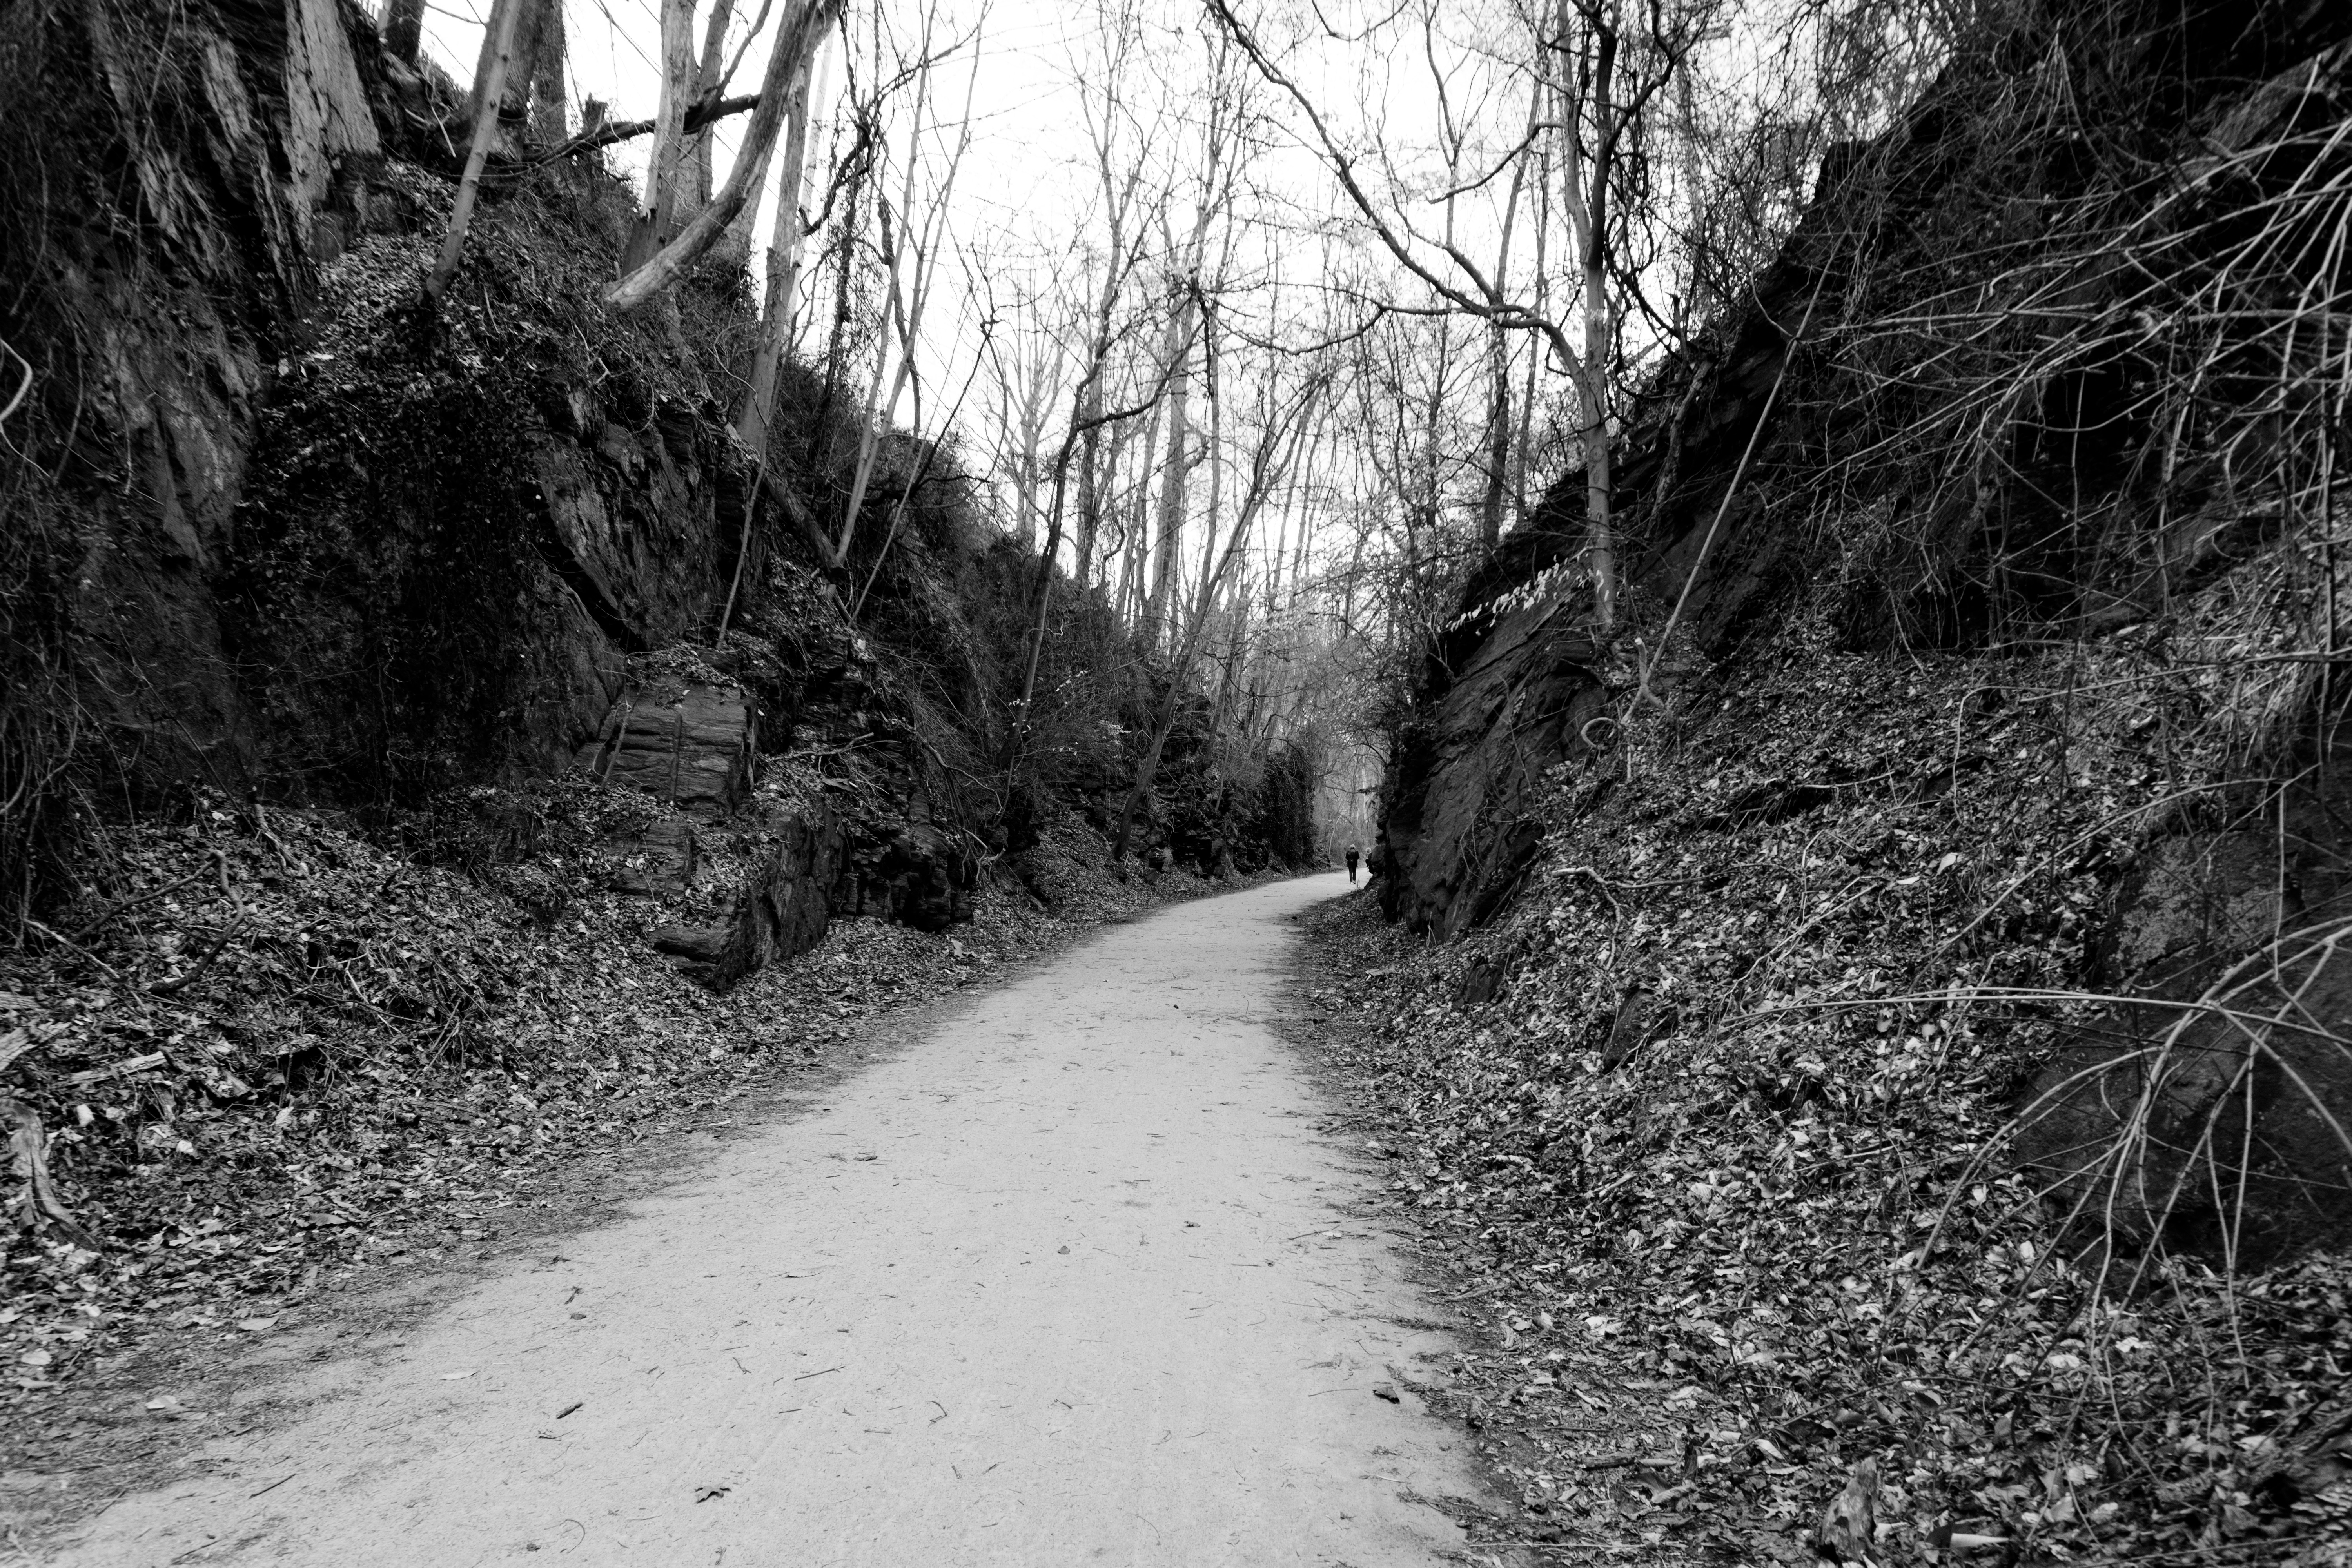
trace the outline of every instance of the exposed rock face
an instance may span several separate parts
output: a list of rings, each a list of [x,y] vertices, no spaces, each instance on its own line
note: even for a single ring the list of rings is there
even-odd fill
[[[820,942],[828,929],[845,861],[846,839],[835,815],[821,807],[812,811],[773,811],[762,815],[767,850],[758,871],[738,890],[730,912],[716,924],[667,927],[652,933],[655,949],[688,960],[687,970],[718,989],[726,990],[768,965],[803,952]]]
[[[728,585],[726,563],[716,534],[716,456],[693,418],[683,409],[665,409],[649,429],[632,429],[605,417],[593,395],[574,390],[566,396],[562,427],[532,452],[532,470],[553,536],[562,547],[551,562],[579,594],[599,626],[620,647],[632,652],[674,641],[712,618]]]
[[[2258,1264],[2307,1239],[2347,1233],[2341,1205],[2322,1194],[2352,1189],[2352,1154],[2343,1133],[2352,1104],[2352,1058],[2338,1042],[2352,1037],[2352,955],[2344,951],[2352,891],[2342,873],[2341,834],[2315,800],[2303,800],[2290,836],[2282,898],[2281,840],[2247,832],[2178,834],[2149,844],[2119,889],[2109,936],[2106,990],[2152,1000],[2117,1008],[2034,1082],[2020,1153],[2054,1177],[2060,1202],[2077,1204],[2129,1239],[2226,1243],[2248,1264]]]
[[[639,689],[627,689],[610,712],[598,741],[582,749],[574,763],[604,782],[632,787],[705,822],[718,822],[730,816],[748,797],[758,740],[757,713],[751,698],[739,688],[694,683],[661,700]]]
[[[846,843],[838,821],[829,810],[783,815],[772,822],[773,846],[763,868],[742,890],[724,942],[715,955],[709,983],[723,990],[770,963],[808,950],[824,936],[832,913],[834,890],[841,878]]]
[[[640,896],[677,898],[694,886],[700,863],[699,845],[691,822],[673,816],[650,823],[625,852],[624,864],[612,880],[614,890]]]
[[[2254,427],[2230,394],[2192,410],[2239,444],[2229,472],[2202,467],[2174,366],[2225,346],[2135,293],[2149,276],[2054,219],[2020,226],[2022,212],[2132,214],[2182,279],[2226,279],[2231,223],[2284,202],[2307,160],[2332,159],[2352,88],[2352,11],[2336,8],[2128,5],[2046,14],[2085,30],[2083,82],[2105,135],[2133,142],[2132,170],[2066,153],[2031,166],[2004,162],[1971,95],[2019,67],[1997,50],[1936,87],[1884,137],[1827,159],[1811,211],[1743,307],[1706,333],[1632,408],[1616,467],[1626,631],[1605,654],[1590,637],[1578,473],[1466,584],[1461,615],[1433,652],[1386,780],[1380,863],[1384,908],[1417,931],[1458,937],[1507,900],[1551,827],[1531,807],[1538,780],[1619,723],[1655,724],[1669,742],[1695,715],[1676,696],[1697,675],[1736,713],[1744,658],[1790,627],[1812,628],[1840,653],[1885,658],[1894,681],[1911,650],[1987,656],[1991,688],[2007,648],[2073,643],[2095,665],[2100,640],[2126,626],[2224,666],[2272,647],[2343,647],[2340,582],[2303,569],[2294,491],[2273,477],[2312,437]],[[2137,840],[2100,868],[2114,879],[2105,951],[2080,961],[2084,989],[2153,999],[2107,1016],[2029,1090],[2037,1120],[2023,1152],[2135,1233],[2228,1234],[2250,1256],[2345,1227],[2333,1194],[2352,1187],[2352,981],[2329,923],[2347,919],[2342,800],[2326,799],[2335,722],[2316,694],[2249,685],[2189,721],[2168,717],[2163,674],[2137,732],[2210,746],[2203,761],[2155,766],[2194,806],[2114,804]],[[1840,809],[1843,781],[1791,775],[1756,783],[1686,819],[1705,834]],[[2116,325],[2114,341],[2058,354],[1999,301],[2004,278],[2065,279],[2067,310]],[[1909,324],[1961,299],[2019,339],[1974,338],[1942,378],[1914,374],[1942,352]],[[2114,37],[2160,39],[2174,59],[2153,102],[2144,58],[2103,46]],[[2265,285],[2316,296],[2341,282],[2306,255]],[[2065,797],[2068,778],[2014,767],[2019,799]],[[1919,786],[2019,760],[1954,754]],[[1620,1015],[1607,1053],[1636,1052],[1648,1026]],[[2212,1198],[2245,1181],[2246,1214]],[[1969,421],[2007,397],[1990,426]]]
[[[731,914],[714,926],[667,928],[654,935],[656,948],[688,960],[703,978],[722,988],[816,943],[834,915],[868,915],[934,931],[971,918],[980,858],[964,835],[940,824],[918,768],[899,779],[890,764],[902,747],[872,742],[894,726],[853,637],[835,639],[840,658],[820,659],[801,673],[763,670],[768,698],[829,747],[870,755],[885,782],[897,778],[896,793],[845,814],[825,805],[787,807],[754,795],[755,772],[761,754],[761,702],[745,687],[701,680],[640,680],[615,700],[595,740],[579,748],[574,768],[658,800],[677,814],[651,823],[626,847],[617,889],[646,896],[677,896],[692,888],[699,861],[697,830],[745,833],[757,847],[758,868],[734,895]]]
[[[1574,629],[1569,605],[1556,604],[1509,615],[1483,642],[1396,759],[1380,892],[1387,916],[1446,939],[1458,934],[1500,901],[1537,850],[1544,828],[1529,807],[1543,772],[1562,758],[1589,749],[1580,731],[1605,710],[1590,638]]]
[[[1418,707],[1385,777],[1379,853],[1384,910],[1414,930],[1454,938],[1489,917],[1510,895],[1545,831],[1527,805],[1546,769],[1612,741],[1604,716],[1621,704],[1633,672],[1603,665],[1589,627],[1590,594],[1577,574],[1584,540],[1580,476],[1570,476],[1525,530],[1507,537],[1464,589],[1465,609],[1425,668]],[[1627,603],[1674,601],[1689,584],[1680,630],[1699,650],[1717,651],[1801,581],[1801,543],[1731,492],[1743,453],[1770,405],[1809,300],[1843,292],[1832,221],[1817,212],[1758,282],[1750,303],[1726,330],[1721,344],[1631,433],[1616,470],[1619,504],[1633,525],[1623,542]],[[1803,432],[1772,429],[1758,442],[1764,460],[1781,460],[1801,447]],[[1654,672],[1654,689],[1670,689],[1677,671],[1666,666]]]
[[[978,885],[978,856],[956,835],[927,821],[909,821],[886,839],[863,841],[850,855],[844,879],[842,913],[876,915],[926,931],[940,931],[971,918],[972,896]]]
[[[734,455],[690,385],[666,385],[639,361],[615,374],[596,346],[550,348],[559,267],[502,268],[496,252],[550,242],[490,201],[467,265],[488,294],[427,330],[412,316],[418,254],[436,233],[464,149],[438,123],[465,110],[407,72],[408,102],[386,74],[372,21],[352,0],[284,0],[227,13],[98,0],[24,18],[26,37],[0,61],[0,93],[76,125],[75,145],[10,162],[33,172],[5,193],[5,244],[31,263],[5,313],[9,339],[47,368],[9,434],[58,478],[0,559],[0,576],[31,584],[70,579],[75,699],[132,803],[191,782],[276,798],[417,797],[453,784],[558,771],[608,709],[625,657],[707,632],[740,560],[753,590],[764,571],[757,537],[745,540]],[[535,336],[533,348],[491,340],[509,327]],[[39,137],[42,116],[22,116],[10,135]],[[518,309],[517,282],[541,291]]]
[[[274,380],[278,317],[312,289],[318,267],[338,256],[356,220],[359,190],[383,148],[373,111],[372,27],[339,0],[287,0],[225,15],[208,7],[168,11],[95,2],[11,16],[0,63],[0,97],[16,107],[0,153],[21,175],[11,194],[48,205],[6,213],[0,247],[9,252],[10,289],[0,320],[16,348],[43,367],[8,434],[32,469],[50,469],[49,480],[29,488],[9,476],[8,540],[0,549],[0,619],[22,626],[29,596],[71,580],[79,680],[66,703],[109,737],[110,775],[134,793],[190,777],[236,789],[252,780],[257,713],[222,641],[220,607],[209,579],[230,556],[260,407]],[[30,684],[28,669],[0,672],[0,689]]]

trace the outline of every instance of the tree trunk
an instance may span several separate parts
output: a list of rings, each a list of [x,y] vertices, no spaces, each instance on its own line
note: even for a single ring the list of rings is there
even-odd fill
[[[682,119],[692,99],[696,64],[692,41],[693,0],[660,0],[661,79],[656,118],[655,138],[636,220],[624,250],[620,271],[625,278],[640,270],[666,244],[682,176],[686,142]]]
[[[1582,289],[1583,344],[1575,375],[1580,395],[1580,433],[1585,465],[1588,568],[1593,580],[1596,624],[1604,638],[1616,628],[1618,574],[1607,424],[1607,377],[1612,335],[1607,291],[1608,120],[1616,42],[1613,33],[1601,33],[1591,79],[1583,85],[1586,104],[1603,128],[1598,136],[1589,182],[1574,136],[1563,141],[1563,202],[1575,230]],[[1583,110],[1562,84],[1560,121],[1575,125]],[[1558,14],[1561,38],[1570,36],[1570,0],[1561,0]]]
[[[644,265],[629,271],[604,292],[605,305],[621,311],[641,308],[709,249],[749,197],[747,186],[751,169],[763,162],[782,124],[785,108],[785,86],[836,16],[843,0],[803,0],[780,26],[760,97],[735,167],[710,205]]]
[[[537,51],[531,66],[529,121],[532,140],[551,146],[569,136],[565,72],[565,37],[561,0],[544,0],[544,13],[537,35]]]
[[[1087,427],[1078,458],[1079,463],[1076,569],[1073,575],[1076,587],[1082,591],[1089,585],[1092,561],[1101,523],[1100,471],[1103,442],[1099,423]],[[1099,420],[1103,409],[1102,377],[1099,365],[1088,381],[1079,411],[1081,419]]]
[[[1529,516],[1528,479],[1538,372],[1547,355],[1540,339],[1530,350],[1521,393],[1513,470],[1513,500],[1517,521],[1524,527]],[[1549,278],[1547,268],[1547,245],[1550,218],[1550,189],[1547,151],[1538,153],[1538,206],[1535,227],[1534,276],[1535,313],[1540,317],[1548,311]]]
[[[794,302],[805,247],[801,204],[805,193],[805,157],[814,59],[824,42],[820,33],[787,88],[787,130],[782,163],[777,181],[777,203],[772,242],[769,252],[766,299],[749,384],[737,419],[737,429],[750,451],[765,458],[781,363],[790,341]]]
[[[1502,328],[1490,327],[1491,384],[1487,437],[1487,474],[1481,515],[1481,543],[1489,554],[1499,546],[1509,471],[1511,449],[1511,396],[1507,335]]]
[[[753,227],[756,220],[759,194],[766,186],[768,167],[774,161],[772,149],[751,173],[749,184],[752,195],[745,201],[712,247],[711,256],[717,263],[733,271],[747,271],[751,253]]]
[[[437,306],[456,269],[478,195],[481,174],[491,145],[497,136],[499,109],[512,55],[519,14],[529,0],[496,0],[485,36],[490,48],[482,78],[476,82],[475,96],[478,107],[468,156],[439,257],[424,289],[428,300]]]
[[[1148,538],[1150,488],[1145,479],[1153,471],[1162,411],[1155,406],[1147,426],[1143,451],[1136,472],[1138,476],[1129,517],[1118,601],[1114,609],[1131,626],[1139,626],[1143,611],[1143,567]]]
[[[417,63],[421,43],[421,30],[425,9],[424,0],[386,0],[380,25],[383,45],[386,53],[413,67]]]
[[[715,133],[708,125],[688,136],[682,161],[686,178],[676,216],[681,219],[709,205],[713,192]],[[693,101],[698,103],[717,97],[725,63],[725,33],[732,16],[733,0],[714,0],[706,28],[704,48],[696,75]],[[763,168],[751,187],[759,190],[758,178],[765,176]]]
[[[1582,445],[1585,458],[1589,560],[1594,584],[1596,622],[1604,636],[1615,628],[1617,615],[1618,571],[1615,529],[1613,524],[1610,442],[1607,426],[1607,367],[1611,338],[1605,272],[1597,256],[1591,256],[1585,268],[1585,340],[1581,382]]]
[[[1167,613],[1180,569],[1189,483],[1189,358],[1196,300],[1189,288],[1182,304],[1170,321],[1165,363],[1172,362],[1168,445],[1159,500],[1159,524],[1151,586],[1139,636],[1145,647],[1156,651],[1167,631]]]
[[[521,0],[516,10],[514,31],[509,46],[508,66],[501,76],[492,154],[502,159],[520,159],[526,153],[525,135],[529,125],[532,68],[541,56],[540,37],[551,12],[557,8],[557,0]],[[495,30],[486,27],[478,60],[471,110],[478,116],[482,101],[483,85],[489,76],[490,55],[496,42]]]
[[[1498,546],[1507,489],[1511,440],[1511,398],[1508,332],[1500,325],[1490,325],[1490,384],[1486,478],[1481,518],[1481,542],[1489,554]],[[1527,153],[1524,148],[1514,159],[1492,284],[1497,294],[1507,291],[1510,257],[1517,211],[1526,179]],[[1532,88],[1527,120],[1527,136],[1531,143],[1540,121],[1544,85],[1539,77]]]

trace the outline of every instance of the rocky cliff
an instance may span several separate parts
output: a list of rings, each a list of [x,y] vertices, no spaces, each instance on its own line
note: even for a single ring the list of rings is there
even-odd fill
[[[0,247],[23,264],[0,326],[24,397],[7,422],[0,702],[0,866],[20,917],[81,896],[107,822],[181,812],[198,785],[232,800],[348,808],[416,842],[481,839],[450,800],[479,785],[529,791],[569,772],[655,803],[617,850],[627,887],[680,918],[667,945],[721,982],[821,935],[828,912],[874,913],[933,930],[968,918],[983,861],[1021,875],[1045,822],[1106,820],[1154,688],[1097,598],[1060,585],[1040,683],[1056,695],[1008,772],[1007,714],[1037,567],[992,531],[953,452],[887,431],[849,560],[835,568],[809,542],[817,515],[836,526],[860,430],[845,395],[788,365],[772,451],[747,453],[727,425],[755,313],[740,267],[714,262],[657,309],[616,318],[597,301],[625,240],[631,195],[590,154],[497,160],[460,278],[436,310],[417,287],[439,243],[465,141],[463,95],[383,56],[367,15],[342,0],[209,0],[164,14],[116,0],[80,0],[0,20],[0,93],[39,109],[0,128]],[[1271,854],[1263,787],[1234,795],[1184,762],[1181,736],[1145,837],[1148,853],[1249,868]],[[1216,796],[1204,831],[1183,827],[1203,787]],[[710,909],[688,894],[717,879],[734,891]],[[1065,681],[1074,668],[1130,673]]]
[[[2352,61],[2340,7],[2030,7],[1969,51],[1885,136],[1832,158],[1805,218],[1742,306],[1658,371],[1630,419],[1617,469],[1628,538],[1624,626],[1597,637],[1580,570],[1580,476],[1480,571],[1431,660],[1391,760],[1382,850],[1389,915],[1438,937],[1528,927],[1564,900],[1595,915],[1587,1029],[1611,1071],[1651,1041],[1668,1061],[1738,1034],[1754,1006],[1826,1007],[1975,986],[2009,1022],[1998,1099],[2028,1113],[2017,1136],[2066,1205],[2139,1240],[2168,1230],[2262,1252],[2343,1228],[2322,1190],[2352,1177],[2352,1096],[2334,953],[2344,922],[2340,776],[2336,451],[2348,432],[2324,371],[2352,330],[2343,257],[2325,243],[2352,198],[2340,132],[2352,110]],[[1946,887],[1920,923],[1834,938],[1880,879]],[[1787,878],[1761,924],[1736,914],[1717,889],[1767,866]],[[1807,979],[1808,946],[1844,955]],[[2209,1192],[2216,1170],[2243,1185],[2237,1200]]]

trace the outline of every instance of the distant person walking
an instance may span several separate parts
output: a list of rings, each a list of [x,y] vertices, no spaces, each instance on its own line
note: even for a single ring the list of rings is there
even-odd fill
[[[1359,847],[1351,842],[1345,851],[1349,878],[1352,885],[1356,881],[1359,864],[1361,857]]]

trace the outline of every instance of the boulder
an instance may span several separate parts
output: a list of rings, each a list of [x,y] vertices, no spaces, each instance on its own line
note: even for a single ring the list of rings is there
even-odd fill
[[[1581,727],[1605,710],[1593,645],[1578,625],[1574,602],[1557,600],[1511,613],[1486,637],[1401,751],[1380,847],[1375,851],[1385,914],[1444,940],[1459,934],[1489,911],[1515,882],[1539,844],[1542,826],[1533,812],[1543,773],[1560,760],[1587,751]]]
[[[2289,812],[2294,850],[2282,871],[2278,839],[2247,832],[2186,832],[2157,839],[2143,849],[2122,886],[2105,942],[2108,990],[2149,1000],[2116,1005],[2084,1030],[2034,1082],[2019,1141],[2019,1156],[2042,1173],[2062,1211],[2080,1207],[2088,1243],[2226,1245],[2242,1267],[2257,1267],[2303,1245],[2352,1238],[2352,1217],[2327,1194],[2352,1188],[2352,1059],[2340,1042],[2352,1037],[2352,958],[2342,948],[2352,917],[2352,884],[2336,872],[2343,847],[2336,813],[2300,799]]]
[[[631,845],[622,846],[622,860],[611,881],[614,891],[647,897],[675,897],[684,894],[691,886],[699,864],[699,845],[691,823],[681,817],[668,817],[649,824]]]
[[[835,886],[842,879],[847,841],[833,812],[822,806],[800,811],[778,811],[770,819],[770,847],[761,868],[745,883],[726,929],[726,939],[710,958],[707,981],[724,991],[770,963],[794,956],[815,945],[828,930]]]
[[[894,832],[861,834],[845,874],[840,906],[845,913],[872,915],[935,932],[971,918],[972,896],[978,882],[979,858],[961,836],[927,821],[914,820],[897,825]]]
[[[574,764],[610,783],[631,786],[705,822],[720,822],[749,796],[757,737],[757,707],[740,687],[689,682],[665,701],[638,687],[625,690],[608,714],[598,739],[579,751]]]

